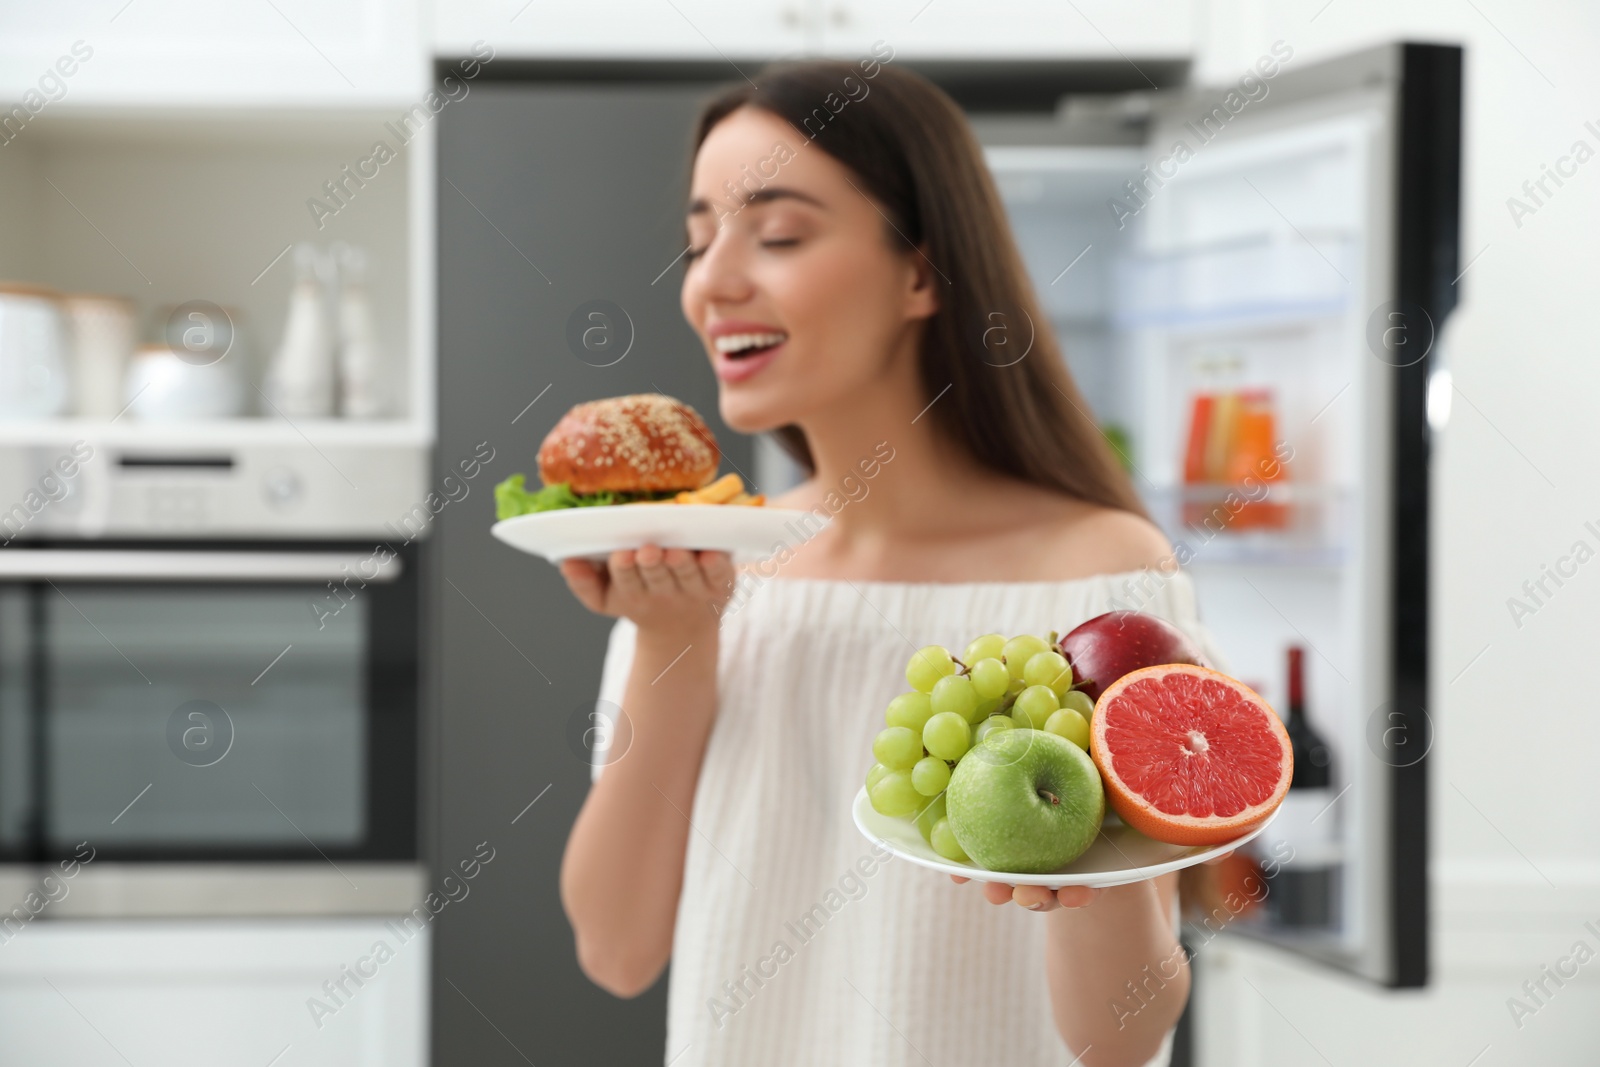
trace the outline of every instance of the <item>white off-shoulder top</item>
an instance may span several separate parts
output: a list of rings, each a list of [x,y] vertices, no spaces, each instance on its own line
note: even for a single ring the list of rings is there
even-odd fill
[[[903,666],[916,647],[938,643],[957,651],[981,633],[1063,632],[1104,611],[1130,607],[1162,616],[1192,635],[1215,665],[1224,663],[1198,617],[1192,584],[1185,574],[1151,570],[1062,581],[921,583],[745,576],[720,625],[719,705],[694,797],[669,976],[668,1038],[662,1061],[672,1067],[988,1067],[1068,1067],[1083,1050],[1064,1043],[1052,1019],[1045,962],[1045,916],[985,902],[980,888],[895,859],[857,832],[850,807],[872,761],[870,747],[890,698],[907,689]],[[635,626],[621,618],[610,633],[599,697],[620,705],[633,656]],[[1150,1066],[1169,1064],[1171,1033]]]

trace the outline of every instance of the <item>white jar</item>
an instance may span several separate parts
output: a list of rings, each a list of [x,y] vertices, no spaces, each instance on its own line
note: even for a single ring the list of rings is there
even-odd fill
[[[0,283],[0,418],[15,419],[47,418],[64,412],[69,398],[69,382],[66,360],[66,338],[57,293],[44,287],[17,283]]]
[[[136,341],[136,310],[132,301],[119,297],[85,294],[69,294],[62,299],[71,345],[71,363],[74,388],[73,414],[97,420],[110,420],[120,413],[125,402],[123,378]]]
[[[207,365],[197,365],[181,358],[167,343],[141,345],[130,362],[125,385],[125,402],[132,417],[142,421],[165,422],[228,418],[241,414],[245,399],[243,381],[236,367],[226,359]]]

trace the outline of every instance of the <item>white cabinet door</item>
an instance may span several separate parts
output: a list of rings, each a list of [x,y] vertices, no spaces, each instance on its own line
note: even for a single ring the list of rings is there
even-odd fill
[[[422,1067],[426,1063],[430,934],[428,927],[400,928],[398,919],[313,920],[35,921],[11,933],[0,955],[0,1067],[32,1067],[39,1064],[160,1064],[164,1067],[214,1067],[220,1063],[282,1067]]]
[[[879,39],[907,58],[978,59],[987,57],[1108,59],[1183,58],[1192,54],[1196,34],[1197,0],[969,0],[821,0],[824,52],[845,57],[864,56]]]
[[[415,99],[427,89],[428,57],[420,29],[419,0],[263,0],[246,3],[217,3],[213,0],[98,0],[72,4],[0,4],[0,99],[10,104],[30,92],[47,106],[101,104],[183,107],[286,105],[352,106]]]
[[[818,0],[587,0],[563,3],[536,0],[433,0],[432,42],[435,53],[444,57],[465,53],[474,41],[485,40],[499,55],[564,58],[595,57],[729,60],[749,72],[743,61],[798,54],[816,46]]]

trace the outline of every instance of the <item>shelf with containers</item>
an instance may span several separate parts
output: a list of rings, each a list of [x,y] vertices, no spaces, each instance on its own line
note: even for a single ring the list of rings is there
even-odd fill
[[[1345,559],[1355,494],[1352,473],[1341,468],[1339,435],[1348,431],[1336,408],[1344,382],[1334,381],[1349,298],[1343,279],[1356,274],[1362,250],[1355,233],[1331,227],[1314,235],[1317,243],[1268,231],[1200,236],[1195,242],[1154,253],[1135,247],[1136,224],[1123,226],[1110,205],[1125,198],[1145,159],[1142,147],[1107,145],[1000,145],[985,150],[1037,292],[1081,392],[1120,452],[1150,513],[1176,546],[1181,541],[1201,564],[1336,567]],[[1269,477],[1253,477],[1241,454],[1228,461],[1226,442],[1210,445],[1220,457],[1209,474],[1185,469],[1200,395],[1232,401],[1266,394],[1265,456],[1286,459]]]
[[[1339,405],[1352,384],[1342,354],[1348,343],[1346,316],[1351,304],[1347,277],[1357,275],[1361,246],[1351,233],[1324,233],[1318,242],[1256,235],[1189,248],[1120,256],[1115,266],[1113,325],[1134,378],[1144,383],[1132,421],[1138,432],[1142,489],[1153,515],[1173,539],[1204,543],[1195,558],[1206,563],[1280,563],[1293,566],[1338,566],[1349,553],[1357,474],[1349,468],[1349,422]]]
[[[1261,906],[1239,913],[1237,929],[1332,954],[1362,937],[1368,904],[1354,891],[1365,859],[1350,853],[1350,836],[1367,816],[1364,801],[1348,789],[1362,774],[1358,725],[1337,715],[1368,668],[1347,621],[1362,616],[1365,525],[1372,502],[1362,467],[1366,364],[1351,358],[1361,343],[1353,324],[1366,317],[1353,294],[1364,276],[1366,251],[1356,230],[1327,226],[1295,234],[1263,230],[1125,253],[1116,260],[1112,322],[1138,396],[1130,420],[1144,476],[1136,481],[1150,510],[1180,553],[1214,632],[1228,635],[1229,668],[1287,715],[1289,703],[1281,657],[1286,644],[1304,652],[1308,715],[1328,742],[1334,784],[1295,801],[1273,829],[1232,861],[1235,881],[1271,887]]]
[[[67,490],[136,509],[174,485],[210,496],[217,533],[242,534],[238,524],[336,534],[351,529],[318,516],[372,508],[399,513],[425,496],[434,427],[432,130],[428,120],[402,107],[213,110],[61,107],[5,145],[0,162],[0,282],[23,283],[62,295],[55,341],[27,340],[0,327],[0,368],[33,383],[57,375],[61,389],[36,389],[0,414],[0,506],[24,495],[57,453],[81,439],[97,451]],[[296,280],[321,282],[301,289],[298,346],[337,381],[340,352],[364,351],[367,369],[359,418],[342,416],[337,384],[331,406],[299,403],[270,370],[285,348]],[[67,501],[40,514],[24,536],[71,536],[80,531]],[[355,277],[367,304],[366,327],[340,331]],[[93,294],[98,327],[75,308],[69,294]],[[307,321],[326,333],[327,347],[305,346]]]

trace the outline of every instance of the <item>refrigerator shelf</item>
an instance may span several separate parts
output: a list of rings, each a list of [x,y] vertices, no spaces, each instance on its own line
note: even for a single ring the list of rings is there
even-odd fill
[[[1316,502],[1332,500],[1348,494],[1351,490],[1338,486],[1281,480],[1258,483],[1269,487],[1265,499],[1291,504],[1297,502]],[[1222,502],[1231,494],[1245,495],[1247,491],[1256,491],[1247,487],[1231,483],[1188,483],[1181,485],[1162,485],[1157,492],[1177,495],[1182,501],[1195,503]]]
[[[1348,300],[1342,299],[1317,302],[1286,302],[1254,301],[1200,308],[1177,307],[1134,311],[1120,310],[1114,315],[1113,322],[1117,327],[1128,330],[1158,327],[1172,329],[1226,327],[1244,324],[1252,325],[1302,321],[1319,318],[1332,318],[1342,315],[1348,307]]]
[[[1186,566],[1192,568],[1219,567],[1265,567],[1302,570],[1338,570],[1349,561],[1348,551],[1341,547],[1303,547],[1270,543],[1250,543],[1249,539],[1241,537],[1231,539],[1217,538],[1208,542],[1200,539],[1192,529],[1165,531],[1176,546],[1181,540],[1194,554]]]
[[[1241,321],[1318,318],[1343,314],[1354,296],[1360,268],[1360,245],[1354,234],[1338,231],[1321,231],[1314,237],[1285,238],[1265,235],[1180,250],[1127,256],[1117,261],[1113,320],[1123,328],[1196,326]]]
[[[1310,483],[1266,482],[1268,492],[1252,502],[1241,487],[1232,485],[1179,485],[1145,486],[1142,495],[1152,517],[1172,541],[1176,551],[1181,541],[1191,559],[1186,565],[1261,565],[1278,567],[1335,568],[1343,566],[1350,558],[1346,531],[1350,528],[1346,520],[1352,503],[1352,490],[1342,486]],[[1250,511],[1251,506],[1272,506],[1273,512]]]

